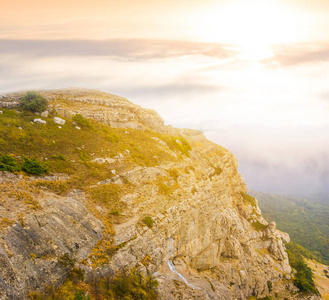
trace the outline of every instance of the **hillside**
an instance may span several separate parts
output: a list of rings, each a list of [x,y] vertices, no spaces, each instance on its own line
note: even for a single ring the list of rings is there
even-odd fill
[[[277,231],[275,222],[268,223],[262,216],[255,198],[248,195],[244,180],[237,171],[237,161],[229,151],[207,140],[200,131],[167,127],[155,111],[142,108],[121,97],[92,90],[70,89],[39,92],[50,101],[47,111],[39,115],[22,110],[19,105],[23,92],[0,96],[0,170],[1,199],[0,210],[0,297],[6,299],[243,299],[321,299],[309,290],[300,292],[294,284],[294,274],[290,266],[284,244],[290,238],[287,234]]]
[[[328,265],[329,263],[329,206],[319,203],[312,202],[304,198],[287,197],[273,194],[269,194],[257,192],[251,192],[251,195],[257,197],[262,213],[267,220],[275,220],[279,229],[288,233],[293,241],[299,244],[310,251],[315,256]]]

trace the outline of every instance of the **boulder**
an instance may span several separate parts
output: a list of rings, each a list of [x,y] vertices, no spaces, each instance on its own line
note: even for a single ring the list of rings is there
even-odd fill
[[[34,121],[32,122],[39,124],[46,124],[46,121],[41,119],[34,119]]]
[[[64,125],[65,124],[65,120],[58,117],[54,117],[53,121],[55,121],[53,122],[60,125]]]
[[[47,118],[49,114],[49,113],[47,110],[45,111],[40,114],[41,116],[42,117]]]

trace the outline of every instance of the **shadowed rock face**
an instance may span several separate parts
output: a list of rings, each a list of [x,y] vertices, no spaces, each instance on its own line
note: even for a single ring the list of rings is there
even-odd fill
[[[121,245],[108,265],[104,265],[99,272],[115,271],[124,266],[137,266],[146,273],[151,274],[159,281],[159,291],[161,299],[246,299],[251,295],[262,297],[270,294],[268,282],[272,283],[273,289],[272,294],[278,293],[280,299],[304,299],[298,295],[291,295],[286,288],[295,291],[290,279],[291,271],[282,239],[289,240],[288,235],[277,231],[274,222],[268,224],[261,215],[256,199],[246,197],[247,188],[243,179],[237,171],[237,161],[229,151],[206,140],[201,132],[164,126],[163,121],[156,112],[139,107],[120,97],[92,90],[59,90],[40,92],[51,101],[51,109],[55,109],[63,117],[79,113],[114,127],[146,129],[184,136],[193,146],[189,157],[182,157],[179,162],[153,167],[140,167],[125,173],[119,171],[109,182],[122,184],[121,178],[127,178],[134,186],[133,191],[123,195],[121,201],[126,202],[125,221],[114,225],[113,245]],[[49,284],[60,285],[67,276],[69,269],[58,258],[67,253],[78,262],[88,257],[96,243],[102,236],[102,223],[84,206],[84,193],[72,193],[65,197],[60,197],[47,192],[38,197],[42,209],[26,216],[24,228],[20,223],[9,226],[3,233],[0,242],[0,297],[7,299],[25,299],[28,290],[42,289]],[[165,185],[173,189],[170,193],[162,193],[154,181],[166,177]],[[154,223],[150,229],[139,221],[146,215],[151,215]],[[2,172],[1,181],[21,179]],[[174,167],[177,171],[176,178],[169,177],[168,172]],[[8,97],[20,97],[20,93],[5,97],[1,101],[8,101]],[[91,266],[84,265],[85,272],[91,272]],[[175,156],[169,148],[162,145],[170,155]],[[107,184],[107,180],[98,184]]]

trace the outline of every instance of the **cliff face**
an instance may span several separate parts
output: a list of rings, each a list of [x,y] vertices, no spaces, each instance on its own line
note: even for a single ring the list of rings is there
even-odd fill
[[[124,208],[123,218],[112,223],[110,232],[106,232],[106,225],[100,216],[105,209],[86,201],[89,186],[84,190],[74,190],[62,197],[46,191],[32,195],[39,203],[41,210],[24,212],[24,221],[8,224],[1,233],[0,250],[0,295],[4,299],[25,299],[29,290],[44,289],[50,282],[56,286],[60,285],[67,276],[72,259],[88,274],[114,272],[125,266],[129,267],[136,266],[144,272],[153,275],[159,282],[160,299],[246,299],[250,296],[263,297],[276,294],[280,299],[305,299],[300,295],[290,293],[296,291],[291,280],[292,275],[283,241],[289,239],[288,235],[277,231],[274,222],[268,224],[261,215],[256,199],[247,195],[247,188],[242,177],[237,171],[237,161],[229,151],[205,139],[201,132],[190,130],[181,130],[165,126],[156,112],[139,107],[120,97],[89,90],[42,91],[42,94],[51,101],[49,106],[64,118],[78,113],[114,127],[148,130],[185,137],[192,147],[188,155],[179,155],[169,147],[167,143],[156,136],[152,137],[155,147],[172,157],[172,161],[146,167],[137,165],[128,170],[118,167],[118,161],[124,160],[122,153],[113,159],[98,157],[95,161],[105,162],[115,167],[114,175],[97,183],[98,188],[110,186],[120,187],[124,191],[116,196]],[[95,249],[107,241],[116,249],[106,263],[95,265]],[[3,172],[0,176],[3,189],[10,183],[16,182],[17,189],[25,190],[23,182],[33,182],[36,178],[27,178]],[[6,202],[0,208],[3,216],[15,209],[10,203],[10,195],[6,195]],[[3,96],[2,102],[8,103],[16,101],[20,94]],[[50,182],[59,178],[48,176]],[[149,217],[150,223],[145,221],[145,217]],[[69,259],[64,253],[70,253]]]

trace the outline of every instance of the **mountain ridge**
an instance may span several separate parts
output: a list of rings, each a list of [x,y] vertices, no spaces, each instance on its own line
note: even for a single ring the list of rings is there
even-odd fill
[[[2,188],[8,190],[4,193],[1,213],[7,218],[2,230],[0,284],[3,297],[10,299],[25,299],[29,291],[45,291],[49,282],[44,279],[46,273],[51,277],[53,286],[59,287],[76,266],[84,271],[87,284],[93,278],[117,273],[124,268],[135,267],[146,275],[152,275],[158,282],[159,299],[246,299],[254,296],[258,298],[270,296],[293,299],[320,299],[315,295],[300,294],[292,282],[292,273],[283,241],[290,238],[277,230],[274,222],[269,223],[262,217],[256,199],[247,195],[247,188],[241,175],[237,171],[237,161],[231,152],[207,140],[200,131],[174,128],[166,125],[156,112],[136,106],[124,98],[88,90],[40,91],[50,102],[48,117],[42,117],[47,124],[35,124],[35,114],[8,109],[7,103],[18,102],[23,93],[3,95],[0,100],[4,108],[0,119],[3,132],[0,151],[11,156],[19,162],[23,155],[38,160],[49,167],[50,175],[38,177],[23,174],[1,173]],[[95,291],[87,286],[82,293],[96,298]],[[55,116],[62,118],[66,123],[59,126],[52,121]],[[18,246],[17,240],[27,241],[25,246]],[[56,232],[63,235],[63,239],[56,237]]]

